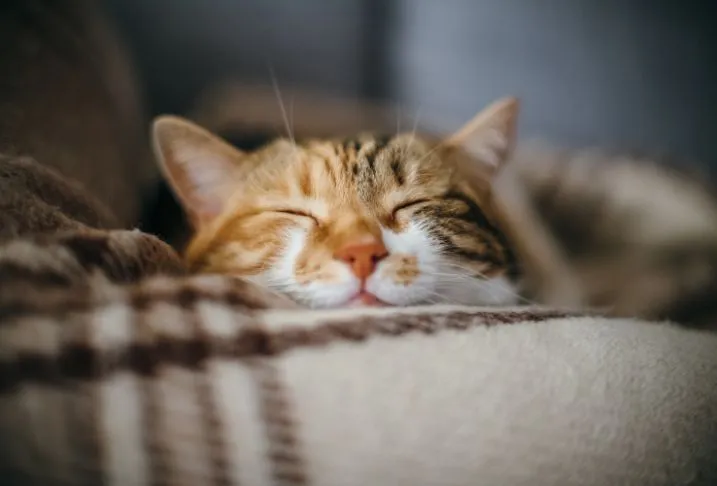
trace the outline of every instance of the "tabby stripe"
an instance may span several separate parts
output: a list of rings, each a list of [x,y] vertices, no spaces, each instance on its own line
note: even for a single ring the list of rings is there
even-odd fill
[[[313,190],[312,176],[311,167],[299,172],[298,182],[301,193],[307,196],[311,195]]]
[[[488,251],[484,252],[476,251],[471,249],[458,247],[454,245],[450,250],[452,254],[457,255],[466,259],[473,261],[484,263],[498,267],[502,267],[506,264],[503,259],[499,257],[493,252]]]
[[[500,266],[504,265],[506,263],[493,252],[487,251],[478,251],[456,245],[452,240],[451,233],[447,234],[439,227],[432,230],[432,235],[438,242],[440,246],[445,252],[464,257],[469,260]]]
[[[346,154],[352,151],[358,152],[361,148],[362,145],[360,140],[356,138],[348,138],[343,141],[342,146]]]
[[[375,174],[376,170],[375,165],[376,160],[378,156],[387,146],[392,139],[392,137],[384,137],[375,138],[373,145],[368,149],[364,152],[363,156],[366,158],[368,165],[370,171]]]
[[[397,161],[391,161],[390,167],[393,176],[398,186],[402,186],[405,182],[405,176],[403,172],[403,168],[401,164]]]
[[[515,271],[516,265],[515,257],[510,250],[510,246],[504,234],[486,218],[484,213],[475,202],[463,194],[453,192],[446,194],[446,199],[454,199],[464,203],[468,206],[469,211],[462,215],[455,215],[456,218],[471,222],[475,224],[485,231],[486,231],[494,238],[486,238],[485,241],[489,243],[493,239],[497,240],[500,244],[500,251],[496,252],[496,248],[490,243],[493,255],[491,262],[497,265],[507,265]],[[496,258],[495,253],[499,254],[502,258]],[[471,258],[468,254],[467,257]]]
[[[445,195],[445,200],[456,200],[461,202],[468,206],[468,211],[461,215],[453,215],[455,217],[469,221],[479,226],[484,229],[488,230],[492,233],[498,233],[497,229],[493,224],[489,222],[481,208],[472,200],[463,194],[451,192]]]
[[[337,186],[339,182],[338,173],[334,170],[334,166],[330,158],[326,156],[321,156],[324,165],[324,169],[327,174],[331,180],[333,186]]]

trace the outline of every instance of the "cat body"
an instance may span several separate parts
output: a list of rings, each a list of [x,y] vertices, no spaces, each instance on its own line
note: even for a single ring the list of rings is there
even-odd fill
[[[518,102],[506,98],[489,107],[453,137],[441,141],[408,133],[384,137],[365,134],[346,139],[310,140],[301,144],[283,138],[251,153],[244,153],[189,121],[173,117],[161,117],[154,124],[155,150],[164,172],[197,229],[186,251],[186,261],[192,271],[234,274],[286,294],[303,305],[320,308],[353,305],[409,305],[439,302],[470,304],[514,304],[515,261],[492,216],[490,207],[492,174],[511,147]]]

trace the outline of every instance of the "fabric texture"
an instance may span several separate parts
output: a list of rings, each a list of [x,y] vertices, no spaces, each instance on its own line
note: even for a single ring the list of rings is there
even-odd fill
[[[96,274],[92,285],[71,291],[49,292],[44,300],[0,304],[0,436],[5,437],[0,446],[0,475],[7,484],[232,485],[480,485],[708,485],[717,483],[717,387],[717,335],[664,324],[571,315],[555,310],[532,308],[501,309],[439,306],[419,308],[327,311],[297,310],[290,302],[235,279],[224,277],[154,277],[132,285],[117,285]]]

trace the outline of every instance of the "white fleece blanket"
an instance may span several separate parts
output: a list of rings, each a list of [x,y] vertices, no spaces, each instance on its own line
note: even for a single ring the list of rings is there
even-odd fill
[[[27,320],[19,314],[0,325],[0,437],[0,476],[15,484],[206,485],[462,485],[655,485],[717,485],[717,335],[661,324],[568,315],[552,310],[443,307],[312,312],[252,308],[216,280],[198,279],[174,289],[155,285],[153,290],[106,294],[90,308],[76,303],[65,313],[56,301],[52,318]]]

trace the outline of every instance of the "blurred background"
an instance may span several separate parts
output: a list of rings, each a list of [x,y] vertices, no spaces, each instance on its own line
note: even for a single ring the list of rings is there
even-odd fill
[[[711,168],[717,163],[717,143],[713,138],[717,122],[717,2],[662,0],[206,0],[106,0],[134,52],[153,112],[183,113],[192,106],[201,90],[226,77],[253,83],[270,83],[271,65],[282,88],[299,87],[345,97],[395,102],[424,128],[441,131],[454,130],[493,98],[509,94],[519,95],[525,103],[520,128],[522,138],[538,137],[569,145],[595,145],[669,152],[694,159]]]

